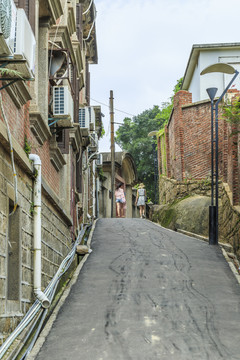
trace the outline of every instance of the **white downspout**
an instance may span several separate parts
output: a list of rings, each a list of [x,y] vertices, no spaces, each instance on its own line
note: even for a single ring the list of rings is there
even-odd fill
[[[34,205],[34,262],[33,267],[34,275],[33,273],[34,281],[34,292],[37,298],[41,303],[44,308],[48,308],[50,306],[50,302],[45,294],[41,291],[41,160],[39,156],[35,154],[30,154],[29,159],[33,161],[35,172],[36,177],[34,183],[34,199],[33,197]]]

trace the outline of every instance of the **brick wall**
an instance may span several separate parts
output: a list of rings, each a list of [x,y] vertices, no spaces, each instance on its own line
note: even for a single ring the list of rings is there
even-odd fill
[[[173,178],[177,180],[192,179],[203,179],[211,177],[211,104],[210,100],[196,103],[192,103],[191,93],[184,91],[179,91],[174,97],[174,107],[168,124],[165,128],[165,136],[166,156],[163,154],[161,146],[162,138],[159,139],[159,172],[164,176],[166,172],[169,178]],[[219,104],[218,135],[218,141],[219,149],[218,154],[219,174],[219,178],[228,184],[232,194],[232,201],[234,205],[239,204],[240,200],[240,162],[238,126],[228,124],[221,114],[221,104]],[[164,171],[163,166],[164,160],[168,171]],[[214,130],[215,128],[215,118],[214,120]]]
[[[2,91],[3,105],[6,117],[8,121],[10,131],[12,136],[15,138],[23,149],[25,145],[25,140],[31,147],[31,151],[39,155],[41,159],[42,163],[42,175],[54,192],[59,196],[60,182],[60,174],[54,167],[50,160],[49,142],[46,141],[43,145],[39,145],[39,144],[35,137],[32,133],[30,129],[29,116],[29,102],[24,105],[18,110],[13,101],[9,95],[6,91]],[[2,115],[0,111],[0,117],[3,122]]]
[[[199,179],[203,178],[210,177],[211,171],[211,107],[210,102],[201,104],[188,106],[183,108],[182,110],[184,121],[184,156],[183,154],[184,161],[185,173],[183,174],[183,178],[194,178]],[[219,150],[221,147],[219,145]]]
[[[174,105],[172,114],[171,119],[169,123],[168,130],[168,139],[169,143],[168,162],[170,167],[169,172],[170,170],[170,176],[178,180],[183,180],[185,171],[184,154],[184,145],[185,119],[183,119],[183,114],[182,107],[192,102],[192,96],[189,92],[181,90],[175,95],[174,100]]]

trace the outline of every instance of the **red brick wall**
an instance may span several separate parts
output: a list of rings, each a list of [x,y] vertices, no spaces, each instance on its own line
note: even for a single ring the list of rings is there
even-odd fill
[[[172,115],[168,127],[168,134],[169,148],[168,161],[169,167],[170,177],[173,177],[178,180],[182,180],[184,176],[185,171],[184,156],[184,132],[185,124],[183,118],[182,106],[186,105],[192,102],[192,96],[189,92],[181,90],[174,97],[174,106]]]
[[[167,176],[177,180],[210,178],[211,174],[211,105],[210,100],[192,104],[191,94],[186,91],[179,91],[174,98],[174,108],[169,122],[165,129],[166,145],[166,150]],[[219,104],[218,139],[219,149],[218,153],[219,175],[219,179],[228,183],[233,195],[233,204],[240,204],[240,135],[238,134],[236,125],[229,125],[221,115],[221,104]],[[215,130],[215,119],[214,121],[214,132]]]
[[[42,175],[54,192],[59,195],[60,180],[60,176],[59,172],[55,169],[50,160],[49,142],[48,144],[47,140],[41,147],[35,137],[32,133],[30,129],[29,116],[29,102],[24,105],[19,109],[16,106],[6,91],[1,92],[2,95],[3,105],[6,117],[8,121],[9,128],[12,136],[16,139],[23,149],[25,145],[25,137],[27,140],[28,144],[30,144],[32,152],[37,154],[40,156],[42,163]],[[0,117],[2,121],[4,120],[0,111]]]
[[[184,178],[190,178],[199,179],[209,177],[211,172],[211,106],[210,102],[199,104],[199,105],[187,107],[183,109],[184,127],[184,157],[185,171]]]

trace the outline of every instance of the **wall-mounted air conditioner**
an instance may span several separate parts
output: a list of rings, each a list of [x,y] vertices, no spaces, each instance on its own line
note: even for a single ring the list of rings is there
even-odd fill
[[[72,126],[73,120],[73,100],[71,94],[71,93],[68,88],[68,86],[54,86],[53,89],[53,116],[60,119],[57,122],[58,126],[65,127]]]
[[[14,44],[14,48],[13,50],[14,54],[18,54],[22,55],[27,61],[30,69],[34,74],[35,60],[35,53],[36,41],[28,19],[24,10],[20,8],[17,9],[16,30],[16,35]]]
[[[81,128],[87,128],[91,131],[94,131],[95,129],[95,112],[93,107],[91,106],[87,107],[79,108],[79,123]]]
[[[98,154],[97,157],[96,163],[97,167],[101,167],[103,164],[103,158],[102,154]]]
[[[84,108],[79,108],[79,120],[80,128],[89,129],[89,114],[88,107],[82,107]]]
[[[7,56],[12,55],[14,47],[14,44],[16,32],[16,24],[17,10],[15,4],[13,0],[1,0],[0,13],[0,52],[1,56]]]

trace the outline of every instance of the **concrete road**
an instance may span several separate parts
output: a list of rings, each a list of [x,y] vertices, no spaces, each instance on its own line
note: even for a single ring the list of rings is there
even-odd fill
[[[82,269],[76,282],[60,311],[46,340],[36,358],[38,360],[80,360],[152,360],[156,359],[167,360],[197,360],[240,359],[240,286],[218,247],[210,246],[205,242],[162,228],[146,220],[136,219],[102,219],[97,222],[91,246],[93,250]]]

